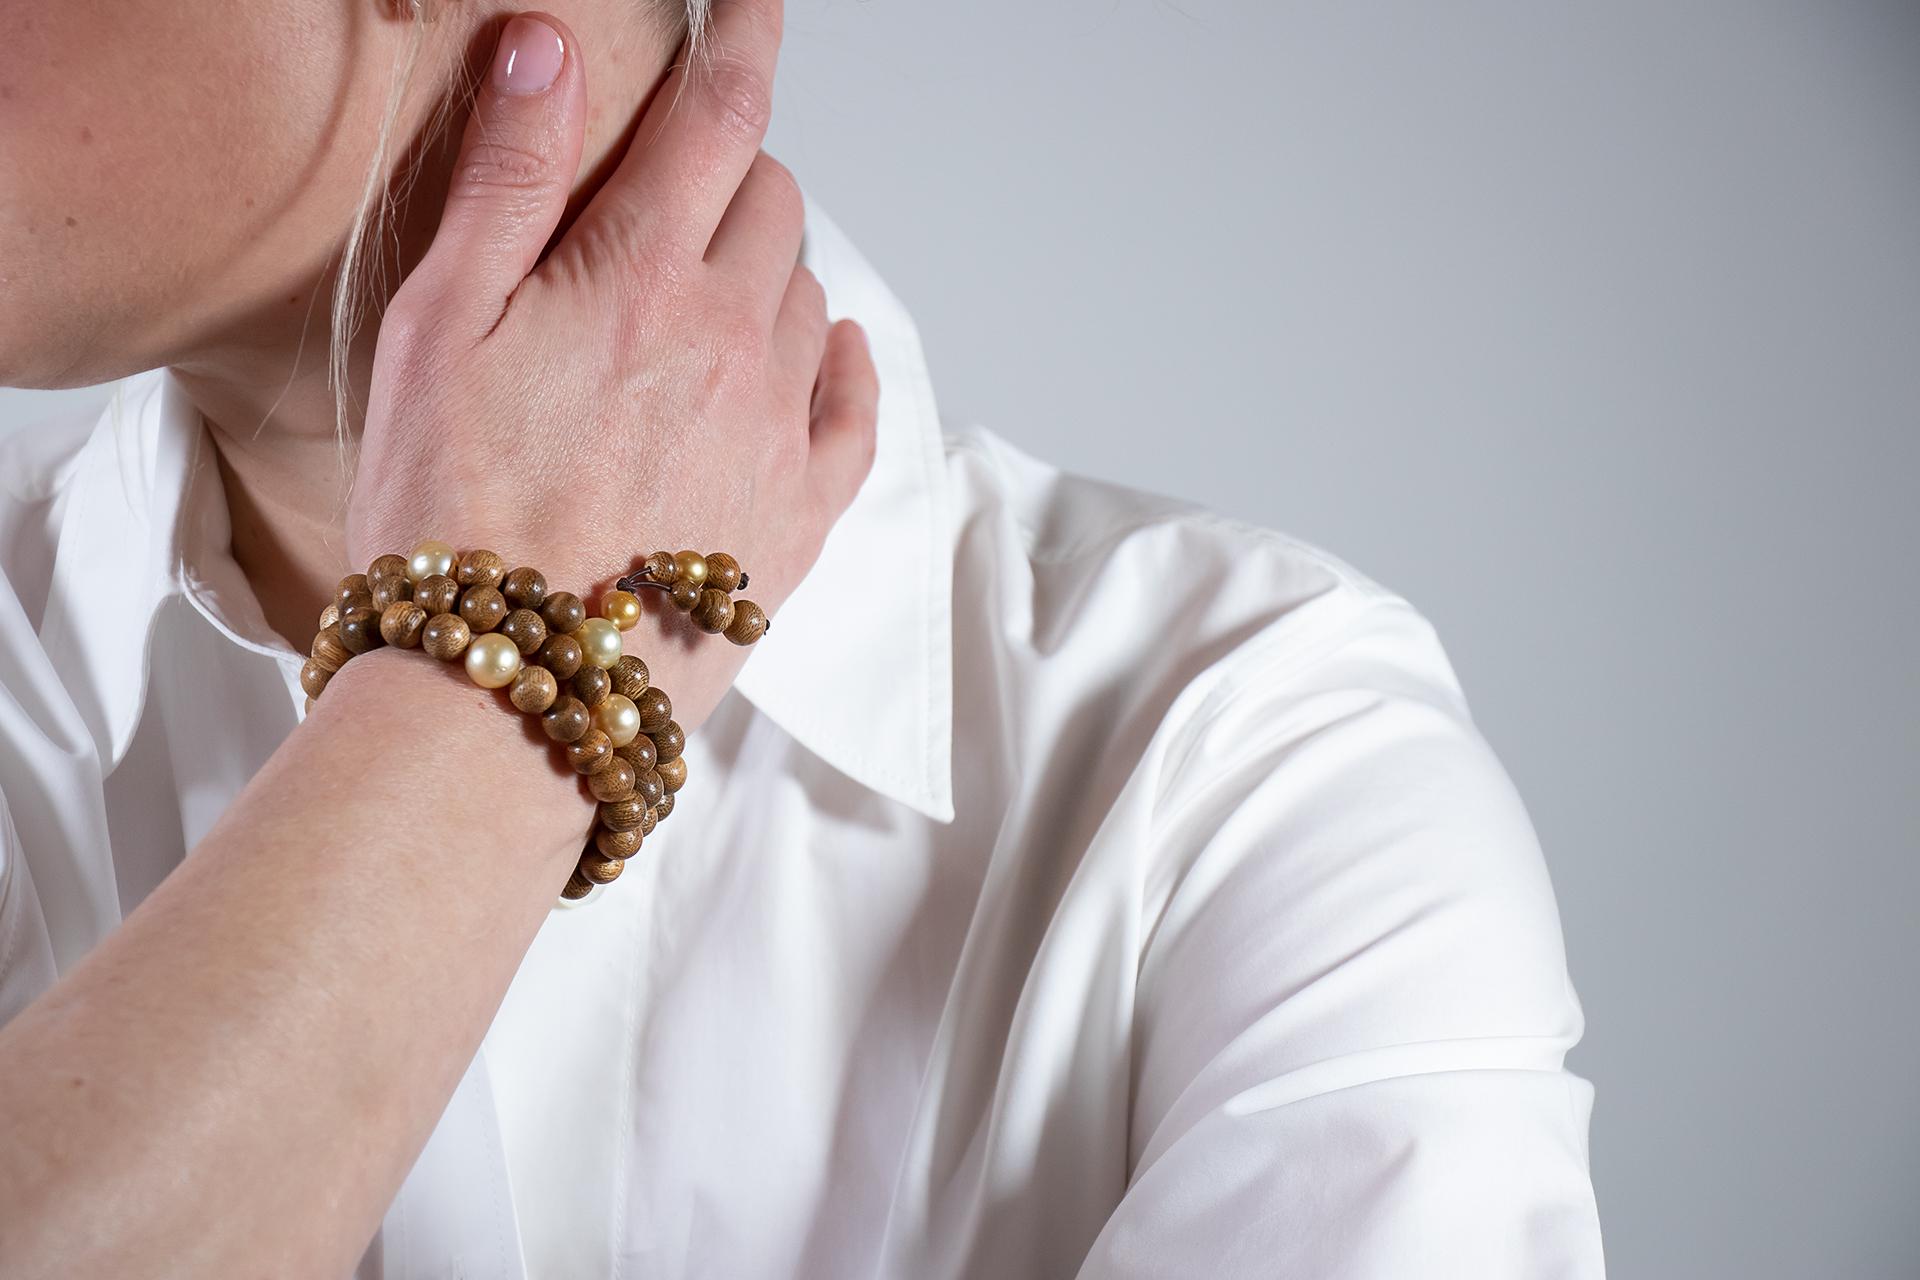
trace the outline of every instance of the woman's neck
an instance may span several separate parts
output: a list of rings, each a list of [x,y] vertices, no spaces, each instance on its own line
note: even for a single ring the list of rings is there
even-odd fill
[[[318,307],[315,334],[302,343],[297,328],[277,341],[262,341],[259,328],[245,347],[212,351],[170,366],[185,392],[202,413],[216,451],[231,521],[231,553],[251,584],[268,623],[292,645],[305,647],[320,608],[341,576],[349,572],[343,528],[350,483],[353,439],[360,428],[355,410],[346,442],[338,437],[334,395],[327,382],[325,308]],[[350,349],[349,409],[364,398],[373,356],[372,326]]]
[[[217,450],[232,523],[232,554],[253,588],[269,625],[298,648],[309,642],[318,613],[340,577],[355,569],[346,560],[344,525],[353,444],[358,437],[384,299],[375,299],[347,354],[348,451],[343,455],[336,417],[336,398],[327,376],[333,273],[331,269],[305,284],[268,292],[199,350],[169,366],[206,420]],[[596,23],[585,13],[569,18],[598,84],[586,128],[580,175],[556,235],[565,230],[625,154],[648,104],[665,79],[674,48],[624,2]],[[424,254],[438,225],[441,201],[429,194],[446,192],[466,118],[463,110],[434,139],[416,138],[421,162],[390,229],[374,241],[395,254],[376,279],[400,280]],[[479,75],[492,48],[473,45],[469,80]]]

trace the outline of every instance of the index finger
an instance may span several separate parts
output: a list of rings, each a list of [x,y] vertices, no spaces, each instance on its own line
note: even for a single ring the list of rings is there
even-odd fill
[[[617,245],[664,244],[680,260],[698,262],[759,151],[770,121],[773,80],[783,29],[783,0],[714,0],[705,36],[691,33],[672,69],[653,97],[618,167],[597,191],[568,234],[589,223],[596,240]]]

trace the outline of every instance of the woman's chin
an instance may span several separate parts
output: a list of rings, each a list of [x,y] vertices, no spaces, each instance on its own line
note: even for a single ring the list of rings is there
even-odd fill
[[[90,386],[112,381],[153,367],[153,362],[144,363],[124,353],[103,349],[96,344],[79,341],[58,341],[43,328],[39,333],[31,332],[31,318],[0,315],[0,387],[28,390],[61,390]]]

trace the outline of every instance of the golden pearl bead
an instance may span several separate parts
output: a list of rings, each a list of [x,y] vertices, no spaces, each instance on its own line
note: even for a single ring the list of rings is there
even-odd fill
[[[704,585],[708,572],[708,567],[704,556],[694,550],[681,550],[674,555],[676,579],[698,586]]]
[[[506,637],[493,632],[473,637],[466,649],[464,660],[467,673],[474,683],[482,687],[491,689],[503,687],[510,684],[521,668],[522,658],[518,647]]]
[[[614,623],[622,632],[631,630],[638,624],[642,615],[641,602],[634,593],[622,590],[614,590],[602,597],[600,604],[601,615]]]
[[[612,668],[623,654],[621,631],[617,625],[605,618],[587,618],[573,635],[583,650],[585,661],[603,669]]]
[[[641,717],[639,709],[631,699],[619,694],[609,693],[593,710],[595,725],[609,737],[615,747],[622,747],[632,742],[641,730]]]
[[[407,576],[411,582],[417,584],[426,578],[437,575],[449,576],[453,573],[456,561],[456,553],[448,543],[432,539],[419,542],[410,554],[407,566]]]

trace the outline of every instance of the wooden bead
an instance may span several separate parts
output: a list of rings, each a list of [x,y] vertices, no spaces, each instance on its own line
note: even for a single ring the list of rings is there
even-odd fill
[[[655,767],[657,763],[657,751],[650,737],[640,733],[627,745],[616,747],[616,755],[630,763],[637,772]]]
[[[676,580],[670,589],[670,599],[674,608],[682,612],[688,612],[698,603],[702,589],[699,585],[683,580]]]
[[[580,644],[587,663],[609,670],[622,655],[622,634],[614,623],[604,618],[591,617],[584,620],[573,636]]]
[[[435,575],[415,583],[413,598],[430,616],[441,613],[451,613],[456,612],[461,590],[451,577],[444,575]]]
[[[571,635],[578,630],[587,617],[585,606],[577,596],[570,592],[561,591],[548,595],[541,608],[541,614],[548,627],[550,633],[558,635]]]
[[[308,697],[317,699],[322,693],[333,673],[313,659],[309,659],[301,668],[300,679],[303,690]]]
[[[636,705],[630,700],[621,695],[608,693],[593,710],[596,726],[608,735],[616,747],[627,745],[640,735],[640,714]]]
[[[537,714],[546,711],[558,697],[558,682],[549,670],[538,666],[524,666],[515,677],[510,690],[510,699],[516,708],[524,713]]]
[[[589,775],[601,764],[612,756],[613,744],[606,734],[597,728],[589,728],[586,732],[569,743],[567,749],[568,763],[577,774]]]
[[[516,677],[522,665],[522,658],[516,646],[505,637],[497,634],[482,634],[472,638],[463,659],[467,675],[479,687],[495,689],[506,687]]]
[[[330,602],[322,611],[317,622],[317,630],[324,631],[337,625],[340,614],[340,609],[337,602]]]
[[[677,552],[674,556],[676,581],[689,583],[696,587],[704,586],[708,571],[705,558],[699,553],[690,549]]]
[[[664,821],[670,814],[674,808],[675,797],[673,793],[667,793],[653,807],[658,821]]]
[[[679,758],[684,750],[685,742],[684,729],[675,721],[669,720],[667,724],[649,734],[655,744],[659,761],[669,761]]]
[[[409,579],[417,585],[427,578],[435,576],[450,576],[453,572],[456,558],[454,549],[444,542],[428,538],[417,544],[409,555],[407,572]]]
[[[304,718],[311,715],[316,705],[316,701],[313,697],[309,696],[303,699],[303,709],[302,714]]]
[[[603,802],[615,802],[629,798],[634,794],[637,772],[628,762],[612,754],[610,749],[608,757],[587,776],[589,789],[596,799]]]
[[[381,614],[380,633],[386,643],[397,648],[412,648],[420,644],[428,616],[423,608],[409,600],[401,600],[389,605]]]
[[[604,858],[623,860],[632,857],[642,846],[644,837],[639,829],[621,832],[601,828],[595,832],[594,844],[597,851]]]
[[[591,709],[597,707],[612,692],[612,677],[608,671],[599,667],[588,665],[581,668],[570,681],[571,692]]]
[[[644,661],[636,656],[624,654],[610,671],[613,691],[632,700],[637,699],[649,685],[650,673]]]
[[[568,635],[551,633],[536,655],[536,662],[548,669],[561,681],[570,680],[581,668],[584,661],[584,654],[578,642]]]
[[[572,743],[588,732],[591,727],[591,713],[578,699],[561,693],[542,716],[542,726],[550,740],[562,743]]]
[[[642,837],[650,836],[658,825],[659,818],[656,808],[650,807],[644,812],[641,824],[637,830]]]
[[[656,768],[638,772],[636,776],[634,798],[643,802],[649,807],[655,806],[666,793],[664,782]]]
[[[581,858],[578,870],[586,879],[595,883],[609,883],[618,877],[624,868],[625,860],[602,857],[597,854]]]
[[[732,621],[735,610],[734,601],[726,592],[709,587],[702,590],[696,604],[690,612],[691,620],[703,631],[717,634],[725,631]]]
[[[598,819],[599,825],[613,831],[631,831],[639,828],[647,806],[636,796],[622,801],[602,803],[598,809]]]
[[[657,732],[672,720],[672,704],[666,693],[657,686],[652,686],[643,692],[640,698],[634,700],[640,714],[640,732],[650,734]]]
[[[508,569],[502,557],[489,550],[469,550],[460,556],[453,576],[460,587],[469,589],[481,586],[498,589]]]
[[[569,900],[578,900],[587,896],[595,887],[594,883],[586,879],[576,867],[561,892],[562,897]]]
[[[343,666],[353,655],[341,640],[336,626],[330,625],[317,633],[310,651],[310,658],[331,673]]]
[[[531,657],[537,653],[548,637],[548,629],[536,610],[525,607],[511,609],[497,629],[516,644],[523,656]]]
[[[665,551],[657,551],[648,555],[643,563],[642,571],[648,580],[664,586],[670,584],[675,576],[676,566],[673,554]]]
[[[750,645],[767,632],[770,623],[767,616],[758,604],[748,599],[735,599],[732,619],[724,630],[726,638],[737,645]]]
[[[547,584],[543,575],[536,569],[529,567],[518,567],[509,572],[501,583],[501,590],[511,604],[517,608],[526,608],[538,611],[547,599]]]
[[[452,613],[441,613],[429,617],[422,631],[421,646],[426,653],[441,661],[452,661],[461,658],[472,639],[471,630],[463,619]]]
[[[505,597],[494,586],[476,585],[466,590],[460,600],[458,612],[475,634],[489,633],[497,629],[508,613]]]
[[[739,562],[730,554],[723,552],[709,552],[705,557],[707,569],[706,587],[730,593],[739,586],[742,574]]]
[[[337,586],[334,601],[344,612],[350,602],[359,597],[371,598],[370,584],[366,574],[354,573],[341,578]]]
[[[407,579],[408,562],[406,558],[390,553],[378,557],[370,564],[366,575],[371,585],[385,579]]]
[[[379,632],[379,615],[369,606],[356,605],[343,609],[337,629],[344,646],[353,654],[362,654],[380,646],[383,642]]]
[[[677,757],[671,760],[659,762],[655,767],[655,771],[661,779],[666,792],[670,794],[678,791],[685,783],[687,776],[687,764],[684,757]]]
[[[412,584],[404,576],[398,577],[390,576],[372,580],[370,599],[373,607],[384,614],[385,610],[396,602],[410,601],[412,597]]]

